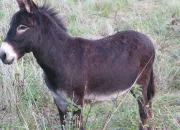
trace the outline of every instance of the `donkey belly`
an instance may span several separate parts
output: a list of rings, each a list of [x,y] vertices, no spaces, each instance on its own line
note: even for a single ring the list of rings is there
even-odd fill
[[[87,91],[85,95],[85,99],[88,100],[99,100],[97,101],[109,100],[113,98],[117,98],[118,96],[123,94],[129,90],[129,89],[135,81],[137,76],[137,70],[136,68],[134,69],[122,69],[114,71],[110,71],[106,70],[105,69],[96,75],[90,76],[88,83],[88,86]]]
[[[110,77],[103,80],[100,80],[95,82],[95,81],[91,83],[89,83],[89,85],[87,89],[87,92],[85,94],[85,100],[95,100],[99,101],[110,100],[114,98],[116,98],[121,95],[127,92],[133,83],[135,79],[130,81],[129,79],[125,80],[123,76],[122,79],[123,80],[112,80],[114,79]]]
[[[85,95],[84,99],[87,100],[93,100],[100,101],[111,100],[116,98],[121,95],[126,93],[128,90],[127,88],[126,90],[122,90],[109,93],[103,93],[105,94],[101,93],[92,93],[90,92],[85,94]]]

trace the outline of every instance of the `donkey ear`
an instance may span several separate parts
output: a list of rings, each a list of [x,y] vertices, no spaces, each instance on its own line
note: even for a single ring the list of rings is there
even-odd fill
[[[31,0],[17,0],[18,6],[19,4],[20,9],[23,8],[25,8],[28,13],[35,13],[37,9],[37,7],[35,3]]]
[[[17,0],[17,2],[19,6],[20,9],[25,7],[25,3],[24,5],[23,0]]]

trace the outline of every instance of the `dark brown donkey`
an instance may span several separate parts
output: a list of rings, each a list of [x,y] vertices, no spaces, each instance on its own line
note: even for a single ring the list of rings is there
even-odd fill
[[[102,39],[96,40],[90,40],[77,37],[73,37],[67,34],[65,26],[57,16],[57,14],[53,9],[49,9],[48,6],[39,7],[31,0],[17,0],[20,10],[13,15],[10,24],[10,28],[2,44],[0,51],[0,56],[4,64],[11,64],[16,60],[22,57],[26,53],[32,52],[38,63],[44,71],[46,84],[51,92],[59,111],[61,123],[64,124],[64,117],[67,112],[67,107],[70,103],[66,99],[73,99],[74,103],[83,107],[84,101],[93,100],[100,100],[100,101],[115,97],[131,89],[131,87],[135,81],[142,87],[142,97],[137,99],[138,100],[140,116],[142,122],[139,129],[144,130],[143,125],[145,125],[148,118],[152,116],[151,109],[151,100],[155,92],[155,89],[153,75],[153,66],[155,51],[151,41],[146,35],[135,31],[129,30],[122,31]],[[80,121],[81,119],[82,121],[81,110],[74,111]],[[153,128],[149,127],[148,129],[150,130]]]

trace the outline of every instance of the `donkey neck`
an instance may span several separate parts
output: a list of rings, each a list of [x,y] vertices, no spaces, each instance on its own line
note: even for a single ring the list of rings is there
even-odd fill
[[[47,35],[43,36],[41,41],[37,44],[40,44],[36,47],[34,47],[32,51],[38,63],[41,67],[44,66],[50,68],[55,68],[61,64],[63,64],[63,58],[65,57],[66,53],[64,53],[68,48],[68,43],[69,45],[72,38],[70,36],[66,35],[58,37],[52,36],[51,35],[47,36],[45,36]]]
[[[32,50],[34,55],[37,60],[38,63],[42,68],[45,71],[47,68],[51,70],[52,69],[57,70],[57,66],[63,65],[63,58],[65,53],[63,53],[67,48],[68,40],[72,38],[67,34],[66,29],[61,20],[57,17],[55,12],[52,10],[46,7],[42,7],[39,11],[39,24],[40,34],[38,38],[37,42],[34,46]]]
[[[49,36],[48,39],[45,39],[41,41],[40,46],[33,50],[33,54],[35,57],[37,61],[37,62],[43,70],[46,76],[46,81],[48,85],[49,88],[55,90],[57,89],[57,84],[59,84],[59,82],[63,83],[64,81],[64,77],[60,75],[64,75],[66,74],[65,70],[66,62],[63,61],[66,60],[67,54],[68,56],[67,52],[68,48],[67,47],[70,42],[72,39],[71,37],[68,37],[62,41],[62,38],[61,40],[53,39],[53,37]]]

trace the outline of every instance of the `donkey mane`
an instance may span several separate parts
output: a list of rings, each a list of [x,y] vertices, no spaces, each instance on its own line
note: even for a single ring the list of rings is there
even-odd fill
[[[67,30],[60,16],[59,15],[58,11],[53,8],[49,5],[48,4],[44,4],[42,7],[38,7],[38,9],[40,14],[45,16],[45,17],[49,18],[49,20],[55,24],[53,25],[57,25],[55,26],[60,28],[57,29],[61,29],[63,32],[67,32]],[[42,22],[44,22],[43,20]]]

